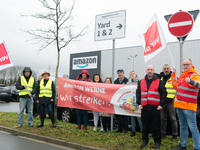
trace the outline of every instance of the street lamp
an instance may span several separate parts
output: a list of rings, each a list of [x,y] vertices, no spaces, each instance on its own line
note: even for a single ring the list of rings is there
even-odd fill
[[[134,68],[134,58],[138,56],[137,54],[133,56],[131,54],[130,56],[131,58],[126,58],[130,60],[132,58],[133,60],[133,70]]]

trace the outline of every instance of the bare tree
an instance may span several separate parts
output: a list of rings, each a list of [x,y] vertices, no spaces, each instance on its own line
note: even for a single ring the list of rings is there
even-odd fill
[[[36,44],[41,43],[42,43],[41,47],[40,47],[39,51],[43,50],[49,46],[52,45],[56,45],[57,53],[57,62],[55,78],[55,85],[57,88],[57,81],[58,73],[60,58],[60,53],[61,49],[65,48],[71,41],[76,40],[80,37],[81,37],[87,33],[86,30],[88,27],[88,25],[84,27],[81,31],[75,34],[73,34],[72,29],[75,27],[72,25],[72,21],[74,17],[72,14],[76,1],[77,0],[72,0],[72,3],[70,8],[66,9],[62,9],[61,6],[61,1],[63,0],[39,0],[39,1],[48,12],[49,13],[38,13],[30,15],[24,15],[22,16],[27,16],[48,21],[51,21],[53,24],[53,26],[46,28],[48,29],[42,29],[28,30],[24,31],[34,37],[30,40],[36,40]],[[54,110],[55,120],[57,120],[57,89],[56,89]],[[65,34],[63,34],[64,32],[65,30]]]

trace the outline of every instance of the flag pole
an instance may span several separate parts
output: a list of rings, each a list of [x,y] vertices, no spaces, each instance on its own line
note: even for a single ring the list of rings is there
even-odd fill
[[[167,43],[167,47],[170,55],[171,61],[172,59],[173,68],[175,68],[175,66],[172,56],[171,52]]]

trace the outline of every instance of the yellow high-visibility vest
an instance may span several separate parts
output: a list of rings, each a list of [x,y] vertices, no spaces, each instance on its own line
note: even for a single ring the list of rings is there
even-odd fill
[[[52,97],[52,85],[51,87],[52,83],[52,80],[50,79],[48,80],[45,86],[44,85],[44,80],[43,78],[40,82],[40,92],[39,97],[44,97],[42,96],[48,97]]]
[[[34,82],[34,78],[32,77],[30,77],[28,83],[27,82],[24,76],[21,76],[21,86],[27,85],[27,89],[19,90],[18,89],[19,93],[19,97],[20,96],[31,94],[31,93],[33,89]]]
[[[166,82],[165,86],[166,88],[167,94],[167,98],[172,98],[173,99],[175,97],[176,91],[173,87],[171,79],[171,76]],[[163,80],[163,77],[160,79]]]

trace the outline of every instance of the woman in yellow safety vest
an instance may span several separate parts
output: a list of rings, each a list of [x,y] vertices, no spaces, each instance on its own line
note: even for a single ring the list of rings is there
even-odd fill
[[[36,95],[37,103],[41,104],[40,105],[41,111],[41,117],[40,115],[41,120],[41,124],[37,126],[39,128],[44,126],[45,109],[45,105],[47,105],[49,113],[50,118],[52,122],[52,126],[55,128],[56,127],[55,122],[53,110],[53,104],[55,96],[55,87],[53,82],[50,78],[49,80],[50,73],[46,71],[44,71],[41,76],[43,77],[43,78],[38,85],[38,87],[36,93],[37,93]]]

